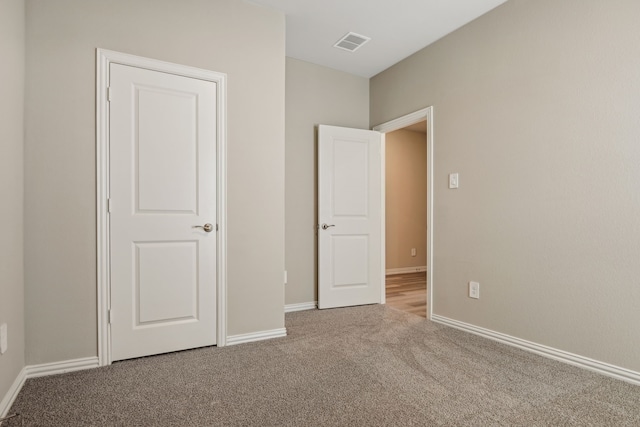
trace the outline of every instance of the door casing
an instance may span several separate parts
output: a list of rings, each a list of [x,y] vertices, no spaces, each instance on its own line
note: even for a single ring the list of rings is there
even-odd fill
[[[216,101],[217,139],[216,155],[217,169],[217,279],[217,308],[216,331],[218,347],[226,345],[227,332],[226,317],[226,294],[227,290],[226,267],[227,238],[226,233],[226,74],[137,56],[103,49],[96,49],[96,174],[97,190],[96,206],[97,218],[97,298],[98,354],[99,366],[111,365],[110,337],[108,313],[110,305],[110,261],[108,208],[109,190],[109,108],[108,100],[109,64],[115,63],[209,81],[216,83],[218,96]]]
[[[382,223],[384,226],[386,217],[385,206],[385,182],[386,178],[385,173],[385,133],[395,131],[419,122],[426,120],[427,124],[426,142],[427,146],[427,243],[426,251],[427,257],[427,319],[431,319],[432,315],[433,301],[433,214],[434,188],[434,161],[433,148],[434,144],[433,139],[433,106],[425,108],[374,127],[373,129],[382,133],[382,143],[381,147],[382,163],[382,178],[381,182],[382,192]],[[383,227],[382,255],[383,273],[385,270],[385,227]],[[383,285],[381,299],[383,304],[386,300],[386,290]]]

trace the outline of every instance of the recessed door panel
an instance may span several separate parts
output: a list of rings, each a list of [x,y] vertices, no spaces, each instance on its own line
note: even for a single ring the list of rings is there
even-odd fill
[[[189,242],[171,242],[135,243],[135,259],[137,290],[132,296],[134,300],[136,326],[147,326],[180,321],[197,320],[198,294],[198,241]]]
[[[332,182],[333,204],[333,217],[346,216],[366,216],[368,207],[368,184],[369,143],[368,139],[362,140],[348,140],[337,138],[332,141],[333,145],[333,178]]]
[[[331,253],[333,269],[332,287],[337,288],[357,287],[366,286],[369,281],[368,236],[344,236],[336,235],[331,237]]]
[[[197,214],[197,124],[197,94],[183,91],[162,89],[140,85],[135,87],[135,103],[132,119],[135,123],[136,151],[135,156],[137,163],[136,178],[138,189],[137,195],[138,201],[137,212],[147,213],[180,212]]]

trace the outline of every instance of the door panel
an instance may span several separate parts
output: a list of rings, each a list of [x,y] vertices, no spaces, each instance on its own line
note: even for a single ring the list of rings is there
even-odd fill
[[[368,209],[368,183],[369,143],[368,139],[352,141],[337,139],[332,142],[333,146],[333,165],[329,165],[333,172],[332,190],[333,194],[332,213],[334,217],[350,217],[357,216],[366,217]]]
[[[135,243],[135,261],[136,291],[134,308],[137,319],[136,326],[189,320],[197,322],[197,295],[198,283],[197,278],[198,242],[163,242]]]
[[[319,289],[318,308],[327,308],[377,303],[381,302],[383,279],[382,275],[381,168],[381,136],[379,132],[320,125],[319,130],[318,157],[318,186],[319,224],[318,235]],[[322,224],[327,224],[327,229],[322,228]]]
[[[335,235],[330,237],[332,246],[331,249],[333,272],[333,277],[331,281],[333,286],[342,288],[367,286],[369,279],[369,260],[368,253],[369,241],[368,236],[347,236]]]
[[[110,323],[112,360],[117,360],[216,344],[216,233],[193,227],[216,222],[216,83],[117,64],[110,64],[110,205],[111,289]]]
[[[137,148],[138,208],[139,212],[160,212],[165,211],[196,213],[197,151],[197,128],[196,124],[197,94],[177,91],[162,90],[153,87],[135,86],[135,95],[138,105],[133,107],[138,111],[137,124]]]

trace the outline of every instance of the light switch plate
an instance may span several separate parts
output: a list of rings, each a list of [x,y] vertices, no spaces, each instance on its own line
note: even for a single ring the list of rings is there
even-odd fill
[[[459,188],[459,178],[458,173],[453,173],[449,174],[449,188],[451,189],[455,189]]]

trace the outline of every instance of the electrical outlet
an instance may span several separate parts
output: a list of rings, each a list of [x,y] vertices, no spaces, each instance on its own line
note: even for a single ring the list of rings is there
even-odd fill
[[[469,282],[469,297],[472,298],[479,299],[479,288],[480,284],[477,282]]]
[[[0,325],[0,354],[4,354],[7,350],[8,345],[7,330],[7,323]]]
[[[411,251],[411,256],[414,257],[415,257],[417,252],[416,253],[416,248],[412,248]]]

